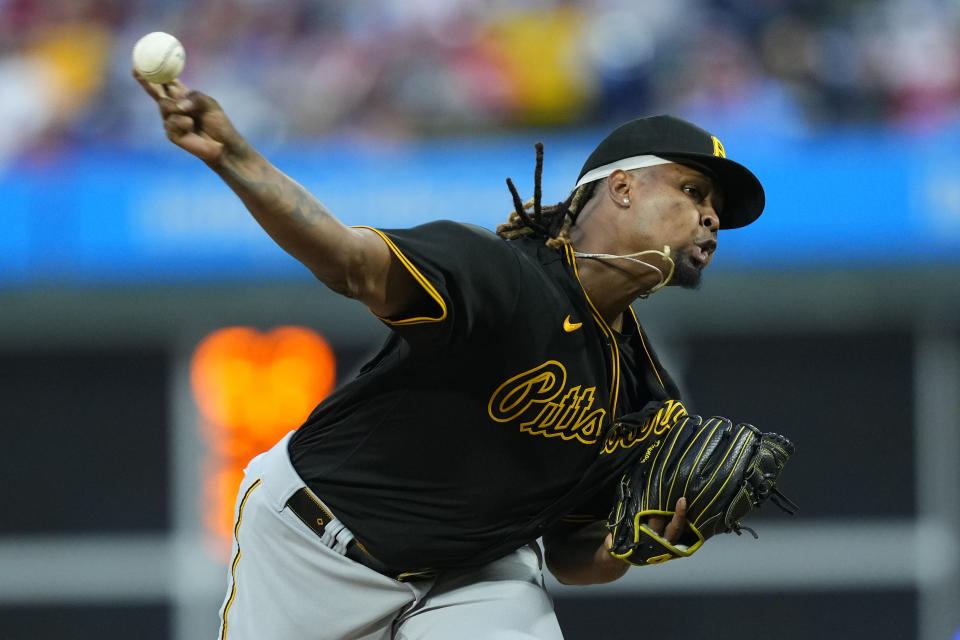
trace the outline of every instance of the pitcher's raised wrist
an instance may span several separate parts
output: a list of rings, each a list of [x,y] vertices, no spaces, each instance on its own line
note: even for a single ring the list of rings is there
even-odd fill
[[[207,162],[208,166],[224,178],[231,177],[248,180],[261,172],[260,165],[267,161],[243,137],[238,134],[232,139],[224,142],[222,152],[217,159]]]

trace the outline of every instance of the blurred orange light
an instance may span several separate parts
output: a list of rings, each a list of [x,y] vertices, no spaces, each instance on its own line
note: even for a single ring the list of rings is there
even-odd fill
[[[243,478],[243,468],[232,465],[226,465],[218,460],[209,460],[204,469],[204,492],[202,497],[203,513],[202,518],[204,526],[207,532],[213,534],[217,548],[221,555],[229,549],[228,545],[232,535],[235,496]]]
[[[231,327],[217,330],[202,340],[194,352],[191,363],[191,386],[201,417],[201,431],[210,448],[208,463],[205,467],[203,512],[207,529],[221,539],[229,539],[231,535],[234,503],[245,465],[252,457],[269,448],[290,430],[298,427],[314,407],[334,389],[336,374],[335,357],[332,349],[323,337],[310,329],[287,326],[263,333],[249,327]]]

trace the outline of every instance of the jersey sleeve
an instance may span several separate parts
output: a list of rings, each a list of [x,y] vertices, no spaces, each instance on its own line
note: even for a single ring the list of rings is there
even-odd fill
[[[401,317],[377,317],[413,345],[434,348],[469,338],[472,334],[503,324],[503,319],[510,317],[518,297],[517,279],[520,274],[519,259],[507,242],[484,228],[448,221],[438,221],[407,229],[393,230],[370,229],[381,237],[394,255],[424,291],[426,302]]]

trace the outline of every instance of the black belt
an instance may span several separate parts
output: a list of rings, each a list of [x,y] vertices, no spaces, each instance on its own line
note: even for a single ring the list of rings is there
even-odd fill
[[[302,521],[319,536],[323,536],[326,526],[333,518],[332,514],[327,511],[308,489],[304,487],[295,492],[285,505]],[[362,545],[354,539],[348,545],[345,552],[346,557],[367,567],[381,574],[399,581],[404,581],[429,578],[436,574],[432,571],[425,571],[403,572],[392,569],[377,559],[364,549]]]

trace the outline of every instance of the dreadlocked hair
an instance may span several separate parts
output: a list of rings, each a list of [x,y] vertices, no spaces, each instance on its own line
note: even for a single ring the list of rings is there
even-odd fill
[[[570,243],[569,231],[575,223],[583,205],[591,198],[596,182],[591,182],[574,189],[564,201],[552,206],[542,207],[541,202],[541,187],[543,163],[543,144],[539,142],[535,143],[536,161],[534,187],[534,197],[524,204],[512,180],[508,177],[506,182],[512,196],[514,208],[506,222],[497,226],[496,233],[507,240],[529,235],[545,238],[547,247],[558,248]]]

